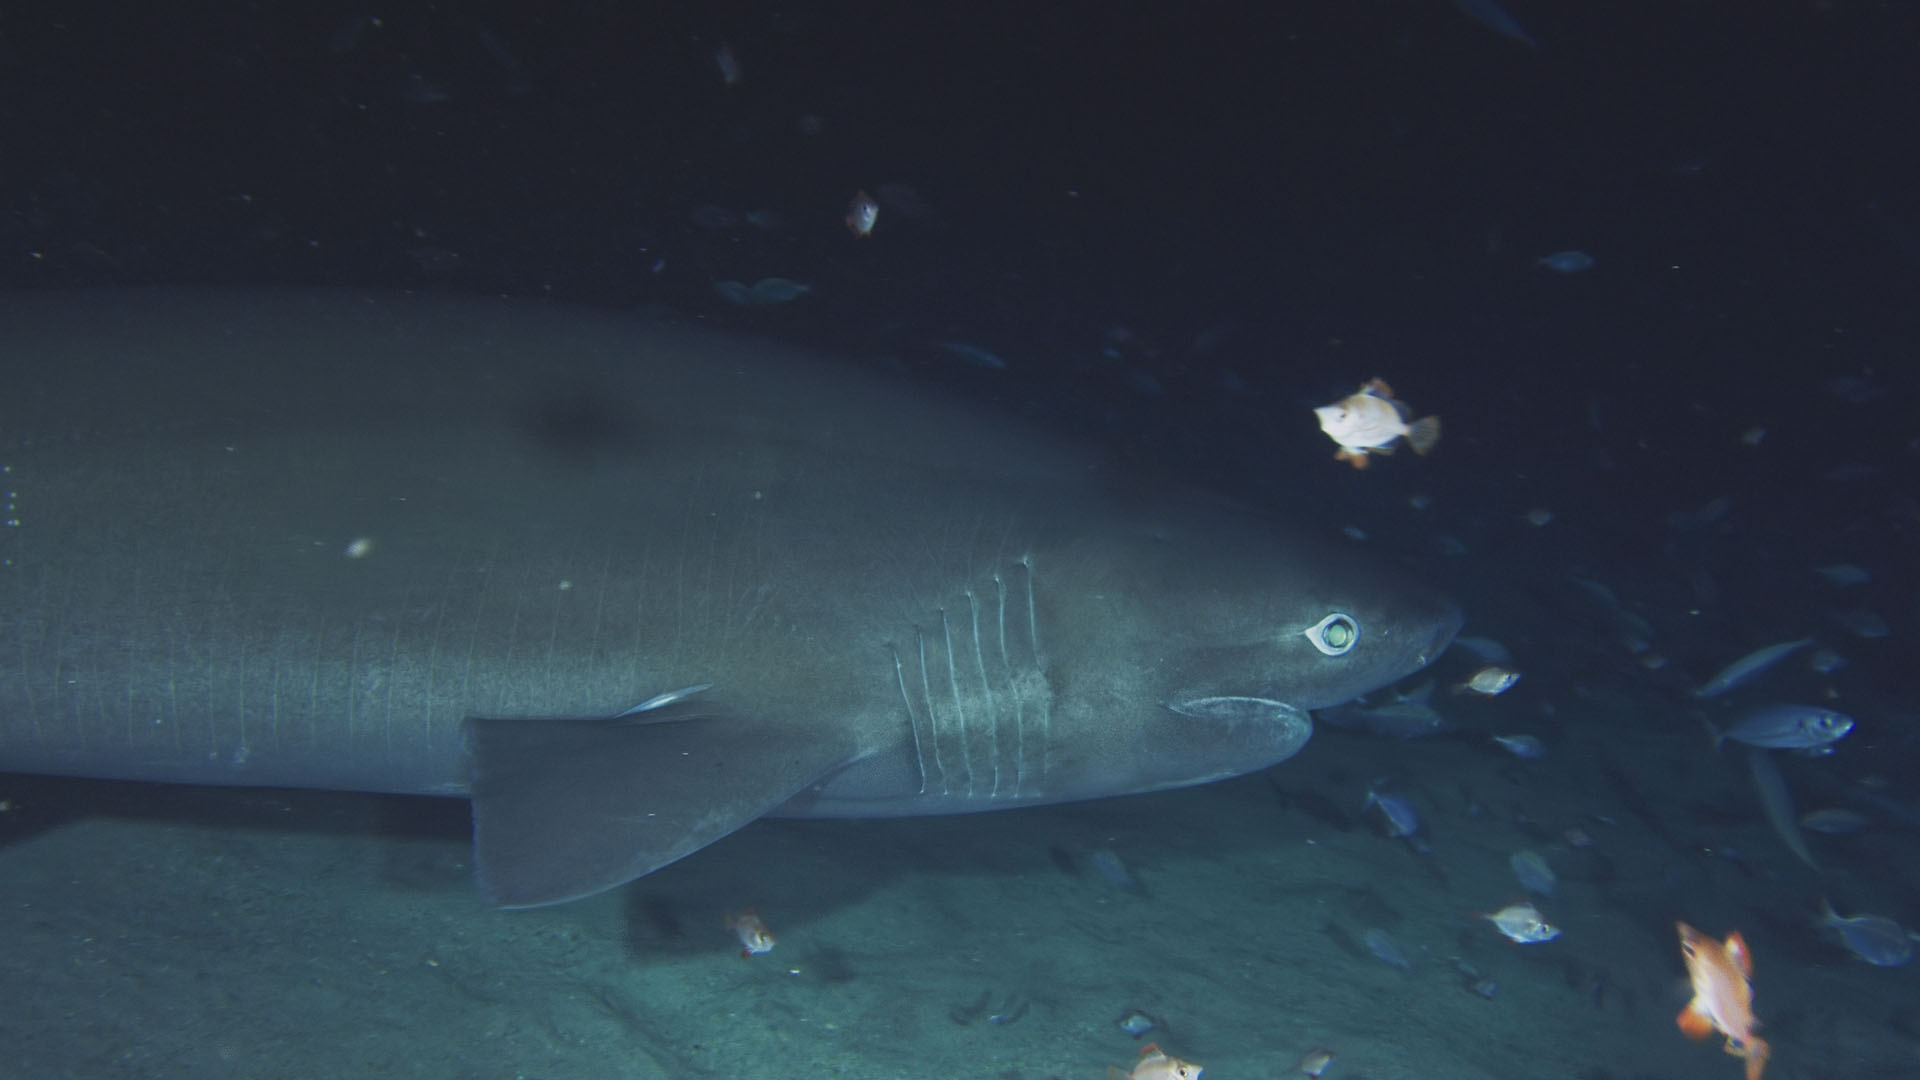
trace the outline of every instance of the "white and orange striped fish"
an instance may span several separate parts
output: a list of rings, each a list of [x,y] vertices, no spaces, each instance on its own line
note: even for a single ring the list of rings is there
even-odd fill
[[[1745,1080],[1759,1080],[1769,1055],[1769,1045],[1753,1033],[1758,1026],[1751,1009],[1751,955],[1741,934],[1735,930],[1722,943],[1680,921],[1676,926],[1694,997],[1677,1018],[1678,1026],[1689,1038],[1704,1039],[1717,1032],[1727,1037],[1726,1052],[1746,1060]]]
[[[1440,421],[1436,415],[1414,420],[1412,410],[1395,398],[1388,384],[1376,377],[1363,384],[1357,392],[1341,400],[1314,410],[1322,430],[1341,447],[1335,456],[1357,468],[1366,468],[1372,455],[1391,454],[1397,442],[1404,438],[1417,454],[1424,455],[1432,451],[1440,437]]]
[[[1128,1073],[1110,1065],[1107,1071],[1108,1080],[1198,1080],[1203,1071],[1201,1066],[1170,1057],[1155,1044],[1149,1044],[1142,1049],[1140,1059]]]
[[[734,933],[741,946],[741,954],[743,958],[770,952],[776,944],[776,938],[761,918],[749,907],[737,915],[729,916],[725,921],[725,928]]]

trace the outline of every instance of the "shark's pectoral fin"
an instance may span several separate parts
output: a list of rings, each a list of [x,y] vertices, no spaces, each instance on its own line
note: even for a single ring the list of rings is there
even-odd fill
[[[853,749],[811,731],[680,702],[647,713],[646,722],[598,719],[473,719],[470,723],[473,770],[472,796],[476,874],[483,897],[505,908],[535,907],[586,897],[637,878],[700,849],[756,819],[853,759]]]

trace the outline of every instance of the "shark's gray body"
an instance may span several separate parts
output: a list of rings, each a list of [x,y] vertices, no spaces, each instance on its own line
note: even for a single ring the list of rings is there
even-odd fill
[[[472,795],[481,886],[497,902],[521,907],[586,895],[662,866],[761,816],[887,816],[970,811],[1168,788],[1259,769],[1296,753],[1311,729],[1304,712],[1347,700],[1418,669],[1444,646],[1459,623],[1452,609],[1379,573],[1305,546],[1247,510],[1142,487],[1095,457],[979,412],[777,347],[630,319],[473,300],[188,291],[21,297],[0,304],[0,719],[0,770],[154,780]]]

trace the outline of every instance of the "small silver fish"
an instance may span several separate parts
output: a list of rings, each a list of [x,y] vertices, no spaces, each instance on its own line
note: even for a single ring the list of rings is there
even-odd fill
[[[1296,1066],[1296,1070],[1304,1076],[1319,1080],[1336,1059],[1334,1052],[1324,1047],[1316,1047],[1311,1049],[1302,1056]]]
[[[1493,741],[1517,757],[1525,759],[1538,759],[1546,756],[1547,750],[1541,740],[1532,735],[1520,734],[1516,735],[1493,735]]]
[[[723,42],[714,52],[713,58],[723,80],[723,85],[731,87],[742,82],[742,68],[730,45]]]
[[[1481,668],[1466,680],[1452,687],[1454,693],[1473,693],[1485,696],[1497,696],[1513,686],[1521,678],[1520,674],[1500,665],[1490,664]]]
[[[1148,1013],[1137,1009],[1126,1012],[1117,1022],[1117,1026],[1124,1032],[1136,1039],[1160,1027],[1160,1023]]]
[[[1561,274],[1575,274],[1591,269],[1595,264],[1595,259],[1586,252],[1574,248],[1541,257],[1536,260],[1537,265]]]
[[[1798,858],[1816,871],[1820,869],[1800,831],[1789,791],[1767,749],[1756,747],[1749,749],[1750,772],[1765,815],[1784,845]]]
[[[1809,811],[1801,815],[1798,823],[1804,828],[1829,835],[1846,835],[1861,831],[1872,823],[1871,819],[1860,813],[1842,808],[1823,808]]]
[[[1856,565],[1848,563],[1839,563],[1815,568],[1815,572],[1837,587],[1846,587],[1866,583],[1872,581],[1872,575],[1866,570]]]
[[[1847,735],[1856,724],[1852,718],[1835,711],[1811,705],[1777,704],[1756,708],[1746,713],[1740,722],[1726,731],[1720,731],[1708,723],[1715,750],[1727,739],[1760,748],[1806,750],[1828,746]]]
[[[1362,940],[1371,953],[1377,958],[1391,966],[1404,970],[1411,970],[1412,964],[1386,931],[1375,928],[1370,928],[1364,932]]]
[[[1561,931],[1546,921],[1541,912],[1529,901],[1523,901],[1484,915],[1503,935],[1520,944],[1542,943],[1560,937]]]
[[[1755,650],[1728,665],[1695,691],[1694,696],[1701,699],[1713,697],[1747,681],[1799,649],[1811,643],[1813,639],[1809,637],[1775,644]]]
[[[1641,642],[1651,642],[1657,635],[1652,625],[1643,617],[1625,607],[1611,588],[1602,583],[1577,576],[1571,576],[1567,579],[1579,588],[1606,610],[1617,631]],[[1642,653],[1643,648],[1632,651]]]
[[[1828,900],[1823,897],[1817,925],[1823,930],[1835,933],[1850,952],[1870,964],[1881,967],[1902,966],[1913,959],[1915,936],[1891,918],[1872,915],[1839,916]]]
[[[762,306],[787,302],[811,292],[811,286],[780,277],[770,277],[759,280],[752,286],[750,293],[753,304]]]
[[[1518,882],[1527,892],[1542,896],[1552,896],[1557,883],[1557,877],[1543,856],[1530,850],[1523,850],[1510,855],[1509,864]]]
[[[730,303],[746,307],[765,306],[789,302],[812,291],[811,287],[785,278],[772,277],[759,280],[751,286],[732,280],[714,282],[713,286],[716,292]]]
[[[1090,853],[1089,860],[1101,877],[1115,887],[1125,891],[1138,893],[1142,890],[1136,879],[1132,877],[1121,858],[1111,848],[1099,848]]]
[[[1357,392],[1341,400],[1314,410],[1323,431],[1340,446],[1335,459],[1346,461],[1357,469],[1367,467],[1370,454],[1392,454],[1396,442],[1404,437],[1416,454],[1425,455],[1432,451],[1440,438],[1440,419],[1435,415],[1412,421],[1412,410],[1394,397],[1391,388],[1382,380],[1376,377],[1363,384]]]
[[[1392,837],[1409,837],[1417,833],[1420,827],[1419,818],[1411,803],[1403,796],[1379,793],[1369,785],[1361,812],[1378,807],[1388,835]]]

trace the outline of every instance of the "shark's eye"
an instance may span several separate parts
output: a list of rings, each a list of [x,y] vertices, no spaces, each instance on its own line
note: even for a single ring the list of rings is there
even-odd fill
[[[1351,650],[1357,643],[1360,633],[1358,624],[1351,616],[1344,613],[1336,612],[1327,616],[1303,632],[1311,644],[1324,655],[1333,656],[1343,655]]]

